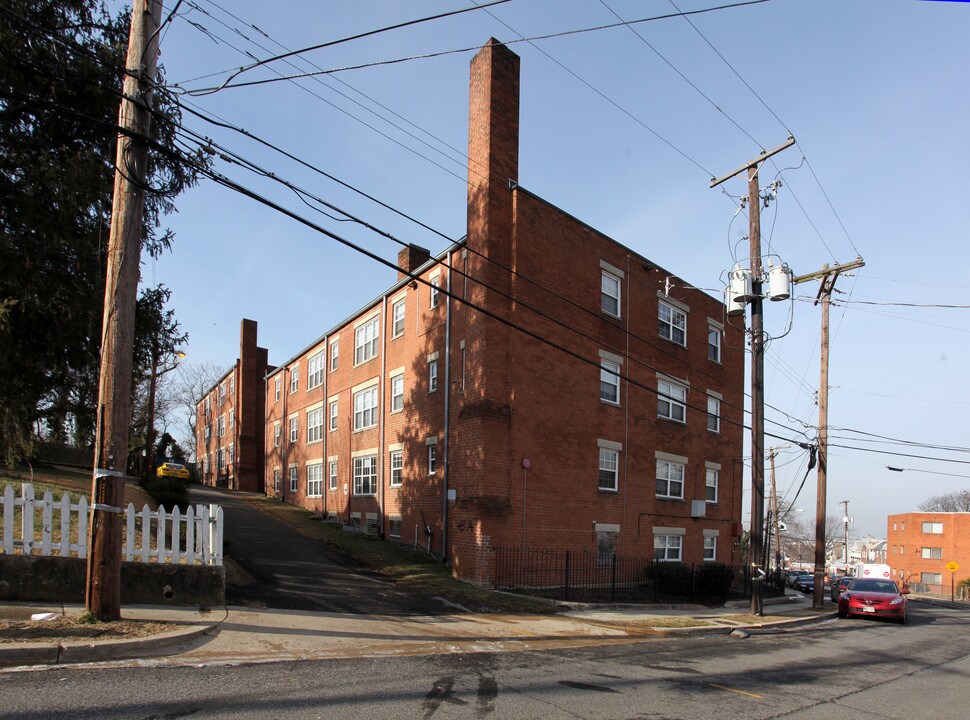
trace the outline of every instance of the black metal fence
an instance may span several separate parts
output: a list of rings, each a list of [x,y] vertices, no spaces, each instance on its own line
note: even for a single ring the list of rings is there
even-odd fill
[[[584,550],[497,547],[494,552],[494,587],[501,590],[567,601],[597,603],[652,603],[670,601],[696,601],[700,602],[723,601],[728,595],[736,575],[734,570],[724,565],[715,563],[690,564],[675,562],[659,562],[650,557],[603,555]]]

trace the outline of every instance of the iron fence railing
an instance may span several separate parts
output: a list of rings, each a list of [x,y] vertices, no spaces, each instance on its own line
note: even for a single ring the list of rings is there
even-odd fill
[[[504,546],[494,549],[494,588],[502,590],[574,602],[637,603],[652,603],[668,601],[716,601],[725,599],[730,593],[733,582],[738,576],[735,570],[722,564],[709,562],[697,564],[657,561],[650,557],[628,556],[612,554],[602,555],[586,550],[527,548]]]

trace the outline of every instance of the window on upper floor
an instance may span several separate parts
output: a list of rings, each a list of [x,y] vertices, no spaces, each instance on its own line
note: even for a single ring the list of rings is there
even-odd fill
[[[226,419],[224,415],[219,417],[218,424],[218,436],[221,438],[225,436],[226,432]]]
[[[686,411],[687,387],[668,380],[660,379],[658,383],[658,417],[664,418],[686,424]]]
[[[403,298],[393,303],[392,308],[392,338],[400,337],[405,332],[405,314],[406,310],[405,299]]]
[[[295,443],[298,439],[298,416],[295,415],[289,419],[289,439],[290,443]]]
[[[378,351],[379,333],[379,317],[374,317],[356,328],[355,333],[355,366],[368,361],[376,356]]]
[[[661,498],[684,499],[684,476],[685,468],[683,464],[671,461],[658,459],[656,463],[656,495]]]
[[[943,534],[943,522],[922,522],[922,533],[927,534]]]
[[[377,409],[378,405],[377,386],[373,386],[357,392],[353,396],[354,418],[354,430],[360,430],[376,426],[377,424]]]
[[[428,364],[428,369],[429,377],[428,384],[430,393],[436,392],[438,385],[438,365],[437,360],[431,360]]]
[[[440,275],[435,275],[430,278],[430,308],[433,309],[437,307],[439,299]]]
[[[300,366],[296,365],[291,368],[290,373],[290,393],[296,393],[299,388],[299,367]]]
[[[708,359],[715,362],[721,362],[722,331],[720,328],[710,325],[708,329]]]
[[[325,354],[323,350],[308,358],[307,381],[307,389],[311,390],[323,384],[323,380],[325,359]]]
[[[279,447],[281,440],[281,427],[279,421],[274,424],[274,447]]]
[[[281,394],[281,380],[278,376],[275,380],[275,391],[274,402],[279,402]]]
[[[329,489],[333,491],[337,489],[338,475],[338,463],[335,459],[328,462]]]
[[[921,547],[921,557],[925,559],[943,559],[943,551],[941,547]]]
[[[235,384],[234,375],[231,375],[229,379],[229,394],[230,396],[234,396],[235,390]]]
[[[716,433],[720,433],[720,399],[712,395],[708,395],[707,400],[707,427],[709,431]]]
[[[599,450],[599,481],[598,488],[603,491],[614,492],[618,492],[618,467],[619,451],[612,449],[600,447]]]
[[[607,271],[603,270],[601,278],[601,310],[606,313],[615,317],[621,317],[621,282],[620,278]]]
[[[437,456],[436,445],[427,445],[428,457],[428,475],[436,475]]]
[[[705,492],[705,499],[707,503],[717,503],[718,497],[719,469],[707,467],[706,469]]]
[[[600,399],[607,403],[619,405],[620,401],[620,365],[615,363],[601,358],[600,387]]]
[[[334,400],[329,403],[329,431],[336,431],[338,424],[338,400]]]
[[[234,409],[230,408],[228,415],[228,427],[231,431],[234,426]]]
[[[391,406],[390,410],[392,413],[403,411],[404,391],[404,374],[399,374],[391,377]]]
[[[660,336],[682,346],[686,346],[686,336],[687,314],[678,308],[664,301],[658,301],[658,309],[659,331]]]
[[[330,372],[336,371],[338,367],[339,351],[339,338],[333,339],[330,344]]]
[[[306,443],[310,443],[322,441],[323,416],[323,407],[307,411],[307,436]]]

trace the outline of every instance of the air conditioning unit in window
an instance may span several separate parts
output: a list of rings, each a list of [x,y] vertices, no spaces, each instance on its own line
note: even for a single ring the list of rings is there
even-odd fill
[[[700,518],[706,516],[706,508],[707,504],[705,500],[691,500],[691,518]]]

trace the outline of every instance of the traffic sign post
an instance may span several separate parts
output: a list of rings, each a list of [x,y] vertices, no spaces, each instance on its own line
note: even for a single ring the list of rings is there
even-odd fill
[[[951,603],[955,603],[955,572],[959,569],[959,565],[955,562],[951,561],[945,566],[951,573]]]

